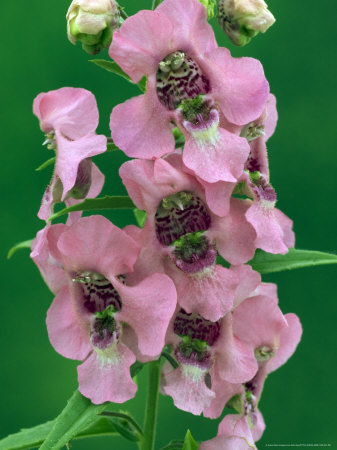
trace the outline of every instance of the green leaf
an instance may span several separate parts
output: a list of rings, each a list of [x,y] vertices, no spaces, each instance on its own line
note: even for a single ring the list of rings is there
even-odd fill
[[[13,255],[15,253],[21,249],[28,248],[30,249],[33,239],[28,240],[24,241],[23,241],[14,245],[9,251],[7,257],[9,260]]]
[[[102,59],[93,59],[89,61],[104,69],[108,71],[116,74],[133,84],[134,84],[132,80],[121,68],[117,63],[113,61],[109,61]],[[137,85],[142,92],[145,92],[146,88],[146,77],[143,77]]]
[[[133,210],[138,226],[142,228],[143,228],[145,224],[147,218],[147,214],[146,211],[143,211],[137,208],[135,208],[134,211]]]
[[[105,411],[100,414],[103,416],[109,417],[115,425],[116,430],[119,430],[119,426],[123,427],[123,431],[118,433],[124,436],[124,430],[126,430],[128,436],[131,434],[132,435],[131,439],[127,437],[129,439],[133,441],[138,441],[143,434],[143,430],[142,429],[137,422],[128,411],[121,411],[117,412],[113,411]]]
[[[144,76],[137,85],[142,92],[145,92],[146,88],[147,78],[148,77]]]
[[[337,255],[316,251],[293,249],[293,248],[283,255],[278,255],[267,253],[261,250],[257,250],[253,259],[249,263],[253,269],[263,274],[295,269],[320,265],[331,264],[337,264]]]
[[[53,427],[55,421],[50,421],[45,423],[29,429],[23,429],[19,432],[8,436],[0,441],[0,450],[8,450],[21,449],[32,448],[40,446]]]
[[[142,363],[138,361],[136,361],[130,368],[130,374],[133,379],[141,370],[142,370],[145,365],[145,363]]]
[[[199,445],[197,443],[192,436],[190,430],[187,430],[185,437],[184,443],[182,449],[183,450],[198,450]]]
[[[125,438],[133,442],[136,442],[140,440],[141,436],[143,436],[143,432],[141,428],[132,416],[126,411],[120,411],[116,412],[110,411],[105,411],[100,414],[109,417],[115,428],[118,433]]]
[[[79,391],[75,391],[62,412],[54,421],[54,425],[40,448],[42,450],[52,449],[56,450],[61,448],[77,435],[95,419],[108,405],[108,402],[100,405],[95,405],[88,399],[81,395]]]
[[[49,217],[48,221],[51,221],[65,214],[76,211],[87,211],[107,209],[133,209],[134,205],[131,199],[127,196],[105,196],[105,197],[90,199],[86,199],[82,202],[75,205],[70,206],[59,211],[55,213]]]
[[[39,171],[40,171],[44,169],[55,162],[56,161],[56,157],[53,157],[47,160],[43,163],[37,168],[34,170]]]
[[[132,83],[132,81],[130,77],[123,71],[117,63],[113,61],[109,61],[102,59],[93,59],[89,61],[104,69],[108,71],[116,74],[122,77],[128,81]]]
[[[38,447],[42,444],[55,424],[55,421],[50,421],[29,429],[23,429],[19,432],[0,440],[0,450],[20,450]],[[103,418],[98,418],[88,427],[75,436],[73,439],[85,438],[99,436],[117,435],[118,434],[114,425],[109,419]]]

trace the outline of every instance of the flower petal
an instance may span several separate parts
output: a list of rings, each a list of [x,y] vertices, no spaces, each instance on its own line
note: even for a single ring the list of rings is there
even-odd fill
[[[115,144],[125,152],[127,156],[148,159],[156,157],[160,157],[166,153],[174,151],[175,145],[174,137],[170,129],[170,115],[160,103],[155,93],[148,83],[148,87],[145,95],[132,98],[121,104],[116,106],[112,111],[110,122],[111,135]]]
[[[238,178],[242,175],[244,164],[249,154],[249,145],[245,139],[230,132],[222,128],[218,128],[216,137],[214,143],[210,141],[204,141],[200,142],[192,137],[186,139],[183,154],[183,158],[184,164],[196,174],[200,178],[210,183],[214,183],[219,181],[232,182],[236,182]]]
[[[116,317],[120,321],[125,322],[132,327],[136,334],[138,339],[138,347],[140,352],[145,356],[154,357],[160,354],[165,344],[165,337],[168,326],[176,307],[176,290],[174,284],[170,278],[163,274],[156,273],[134,286],[126,286],[121,283],[115,286],[122,298],[122,310],[117,313]]]
[[[78,371],[79,391],[88,398],[95,404],[100,404],[108,401],[116,403],[122,403],[134,397],[137,390],[137,386],[133,381],[130,375],[130,367],[135,361],[135,356],[123,343],[117,343],[110,351],[110,355],[101,356],[94,351],[87,360],[78,367]]]
[[[75,312],[71,295],[66,285],[56,296],[47,313],[47,326],[49,338],[51,343],[57,352],[66,357],[72,359],[81,360],[85,359],[91,350],[89,339],[89,324],[82,320]]]
[[[213,64],[209,64],[212,71],[212,92],[214,96],[218,101],[221,109],[227,120],[238,125],[244,125],[256,119],[263,113],[269,93],[269,86],[264,74],[263,68],[260,62],[256,59],[244,57],[240,58],[232,58],[228,49],[222,48],[217,48],[207,55]]]

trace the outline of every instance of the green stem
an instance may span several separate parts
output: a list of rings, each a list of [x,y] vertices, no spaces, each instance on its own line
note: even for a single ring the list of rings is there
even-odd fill
[[[154,450],[154,445],[157,419],[158,401],[160,378],[161,371],[160,360],[151,362],[148,366],[149,368],[149,381],[146,406],[144,426],[144,435],[140,442],[139,447],[140,450]]]

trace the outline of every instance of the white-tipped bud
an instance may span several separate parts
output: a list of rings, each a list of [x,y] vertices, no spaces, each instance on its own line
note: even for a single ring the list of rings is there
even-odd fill
[[[232,42],[237,45],[240,46],[246,45],[256,35],[260,32],[264,32],[275,22],[275,18],[268,9],[268,7],[264,0],[218,0],[218,7],[217,18],[220,25]]]
[[[74,44],[78,41],[80,41],[84,50],[90,54],[96,54],[104,48],[110,47],[113,32],[118,28],[120,16],[118,6],[115,0],[73,0],[67,12],[67,29],[68,39]]]

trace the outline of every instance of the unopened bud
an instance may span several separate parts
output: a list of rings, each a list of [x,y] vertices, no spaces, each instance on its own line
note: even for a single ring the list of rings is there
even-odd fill
[[[205,7],[207,11],[208,19],[212,19],[215,15],[214,10],[216,4],[216,0],[199,0]]]
[[[219,0],[218,5],[217,18],[220,25],[232,42],[237,45],[240,46],[246,45],[255,36],[260,32],[264,32],[275,22],[275,18],[268,9],[267,4],[262,0]]]
[[[110,47],[113,32],[118,28],[119,22],[119,12],[117,3],[113,0],[73,0],[67,12],[67,32],[69,40],[74,44],[78,41],[80,41],[84,50],[90,54],[95,54],[99,52],[104,48]]]

